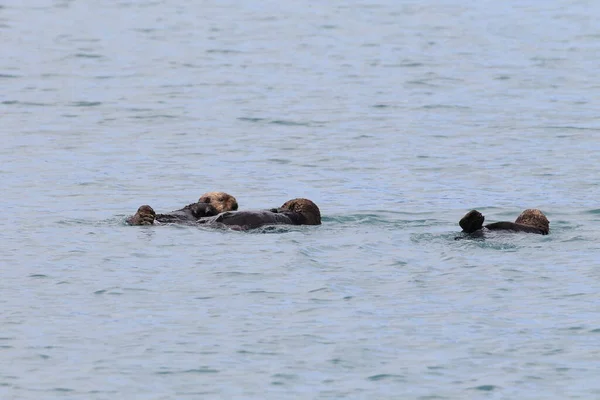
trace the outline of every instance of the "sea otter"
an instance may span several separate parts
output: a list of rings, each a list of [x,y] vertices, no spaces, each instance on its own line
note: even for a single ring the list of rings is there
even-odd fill
[[[200,218],[197,223],[217,227],[224,227],[236,230],[249,230],[261,227],[267,225],[279,225],[283,224],[292,225],[321,225],[321,219],[320,211],[317,205],[310,200],[302,198],[296,198],[286,202],[279,208],[275,208],[268,210],[223,212],[215,216],[210,217]]]
[[[238,204],[236,198],[224,192],[207,192],[201,196],[198,202],[190,204],[178,210],[165,214],[156,214],[150,205],[144,205],[138,208],[136,214],[128,218],[126,222],[131,225],[152,225],[156,221],[163,223],[191,223],[195,222],[200,218],[217,215],[220,213],[228,211],[234,211],[238,209]]]
[[[485,218],[479,211],[475,210],[470,211],[460,220],[459,224],[465,233],[472,234],[477,236],[482,234],[484,230],[499,231],[508,231],[533,233],[545,235],[549,234],[549,222],[545,215],[538,209],[527,209],[521,213],[514,223],[506,221],[496,222],[482,226]]]

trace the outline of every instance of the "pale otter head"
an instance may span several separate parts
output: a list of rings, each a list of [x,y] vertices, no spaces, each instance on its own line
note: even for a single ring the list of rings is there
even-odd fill
[[[234,211],[238,209],[238,204],[236,198],[224,192],[207,192],[201,196],[198,202],[201,203],[207,203],[214,207],[219,214],[226,211]]]
[[[515,221],[515,223],[527,225],[532,226],[539,228],[543,230],[547,233],[549,232],[549,221],[545,215],[538,209],[527,209],[523,211]]]
[[[300,214],[305,218],[302,222],[303,225],[321,225],[321,216],[320,211],[318,207],[315,203],[310,200],[302,198],[297,198],[288,201],[283,204],[279,210],[284,211],[290,211],[295,212]]]

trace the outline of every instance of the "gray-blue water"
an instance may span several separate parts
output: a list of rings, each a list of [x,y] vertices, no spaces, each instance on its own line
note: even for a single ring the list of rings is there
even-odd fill
[[[0,7],[0,391],[1,399],[585,399],[600,398],[600,261],[597,242],[600,235],[600,74],[600,3],[589,1],[356,0],[343,2],[197,1],[174,0],[102,2],[31,0],[7,0]],[[177,226],[129,227],[123,221],[143,203],[163,212],[179,208],[211,190],[224,190],[237,197],[241,209],[275,207],[294,197],[309,197],[321,207],[324,225],[245,233]],[[541,208],[551,220],[551,235],[497,234],[482,240],[455,240],[461,215],[474,207],[485,213],[488,221],[513,220],[525,208]]]

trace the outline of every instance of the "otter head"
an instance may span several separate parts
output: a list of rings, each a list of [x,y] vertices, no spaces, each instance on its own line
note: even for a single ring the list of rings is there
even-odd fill
[[[207,203],[214,207],[217,212],[220,213],[227,211],[234,211],[238,209],[238,205],[237,200],[233,196],[228,194],[224,192],[207,192],[201,196],[198,202],[201,203]]]
[[[318,207],[315,203],[310,200],[302,198],[297,198],[288,201],[284,203],[278,211],[289,211],[297,213],[302,215],[303,219],[302,224],[305,225],[321,225],[321,216],[320,211]]]
[[[485,218],[480,212],[476,210],[472,210],[465,215],[459,222],[459,224],[463,231],[468,233],[472,233],[482,228]]]
[[[527,209],[523,211],[515,221],[515,223],[532,226],[536,227],[543,230],[547,234],[549,231],[549,221],[545,215],[538,209]]]

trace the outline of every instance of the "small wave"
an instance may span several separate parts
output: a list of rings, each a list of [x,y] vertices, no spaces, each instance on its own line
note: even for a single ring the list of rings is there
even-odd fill
[[[95,101],[97,102],[91,101],[80,101],[78,102],[74,102],[70,104],[70,106],[77,107],[89,107],[98,106],[102,104],[102,102]]]
[[[383,67],[390,68],[410,68],[421,67],[425,65],[425,64],[418,62],[410,62],[406,61],[408,62],[403,62],[396,64],[384,64]]]
[[[131,30],[142,33],[152,33],[158,31],[158,29],[154,28],[136,28]]]
[[[75,59],[76,58],[87,58],[94,59],[103,58],[103,56],[98,54],[88,53],[78,53],[74,54]]]
[[[73,218],[74,219],[65,219],[55,222],[60,225],[72,226],[75,225],[100,226],[126,225],[126,220],[127,216],[118,216],[111,218],[103,220],[93,220]]]
[[[243,52],[238,50],[228,49],[209,49],[205,51],[210,54],[212,53],[223,54],[242,54]]]
[[[486,232],[486,236],[472,237],[461,233],[460,235],[453,234],[455,243],[464,248],[469,247],[476,246],[480,248],[504,251],[515,251],[525,246],[522,239],[527,235],[532,238],[539,239],[540,235],[536,235],[518,233],[496,232]]]
[[[474,390],[485,391],[492,391],[498,389],[499,389],[499,387],[494,385],[483,385],[479,386],[470,388]]]
[[[57,221],[57,224],[62,225],[69,225],[67,226],[76,225],[86,225],[90,223],[91,222],[86,220],[80,219],[67,219],[65,220],[61,220]]]
[[[286,164],[290,164],[291,162],[290,160],[284,159],[280,159],[272,158],[274,159],[269,159],[266,161],[272,162],[277,164],[281,164],[285,165]]]
[[[196,374],[219,373],[220,371],[216,369],[208,367],[201,367],[199,368],[190,369],[184,370],[177,370],[173,371],[173,370],[158,371],[155,373],[161,375],[180,374]]]
[[[324,123],[319,123],[312,121],[302,122],[289,120],[279,119],[270,119],[258,117],[238,117],[237,119],[240,121],[256,123],[263,123],[279,125],[288,126],[322,126]]]
[[[269,123],[272,124],[288,126],[311,126],[311,123],[307,122],[299,122],[287,120],[273,120]]]
[[[53,391],[58,392],[72,392],[76,391],[74,389],[58,387],[59,388],[55,388],[51,390]]]
[[[367,140],[373,139],[374,136],[365,134],[361,134],[354,137],[352,138],[356,140],[361,139],[369,139]]]
[[[440,109],[460,109],[467,110],[471,109],[471,107],[455,105],[441,104],[428,104],[430,105],[425,105],[421,107],[421,108],[429,110]]]
[[[248,233],[261,234],[276,234],[287,233],[304,230],[305,228],[304,226],[286,225],[270,225],[251,230],[245,232]]]
[[[411,234],[410,237],[411,241],[418,243],[446,242],[451,242],[456,240],[457,234],[455,233],[442,233],[438,234],[428,233],[417,233],[415,234]]]
[[[376,374],[378,375],[373,375],[368,377],[367,379],[371,381],[375,381],[388,380],[390,379],[395,380],[404,380],[404,378],[402,375],[390,374]]]
[[[333,222],[341,224],[348,223],[362,224],[377,225],[386,224],[390,222],[390,221],[378,214],[358,214],[342,216],[326,217],[322,217],[322,222]]]
[[[373,212],[338,216],[326,216],[322,218],[323,222],[331,222],[339,224],[363,225],[370,225],[386,227],[399,230],[410,228],[435,227],[448,224],[446,222],[433,219],[422,218],[420,214],[405,212],[383,211],[378,211],[374,210]]]
[[[248,122],[261,122],[267,120],[264,118],[259,118],[243,117],[239,117],[238,120]]]
[[[12,100],[7,100],[9,101],[4,101],[0,104],[11,105],[15,105],[34,106],[48,106],[52,105],[48,103],[28,102],[23,102]]]
[[[585,127],[577,126],[537,126],[533,128],[542,129],[560,130],[562,131],[566,130],[585,131],[600,131],[600,129],[598,128]],[[561,137],[570,137],[566,135],[565,135]]]
[[[412,85],[424,86],[434,88],[436,88],[440,86],[436,84],[433,84],[424,80],[411,80],[406,82],[407,84]]]
[[[101,289],[93,292],[93,294],[100,295],[105,295],[103,294],[110,295],[123,295],[123,292],[121,291],[117,291],[121,288],[115,287],[113,288]]]
[[[137,116],[133,116],[129,118],[136,119],[140,119],[144,120],[153,119],[173,119],[178,117],[174,115],[164,114],[155,114],[157,115]]]
[[[572,237],[565,239],[561,241],[565,243],[571,242],[575,242],[586,241],[590,239],[582,236],[577,236]]]

